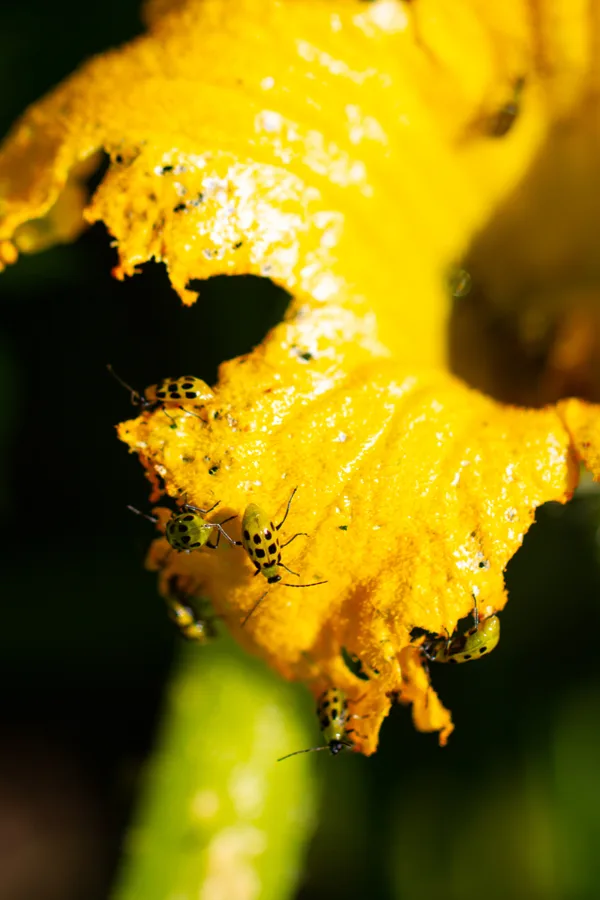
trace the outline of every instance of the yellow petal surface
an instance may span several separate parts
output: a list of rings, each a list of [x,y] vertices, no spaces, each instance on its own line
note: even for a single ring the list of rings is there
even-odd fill
[[[84,216],[91,221],[102,219],[116,240],[120,261],[115,273],[123,278],[149,258],[165,262],[173,285],[186,303],[195,299],[188,282],[222,272],[267,275],[292,291],[296,304],[337,300],[364,312],[377,307],[378,334],[405,363],[434,364],[443,360],[446,322],[445,274],[499,198],[515,185],[546,133],[550,91],[535,69],[535,37],[526,4],[513,2],[492,13],[487,3],[425,0],[416,5],[393,0],[287,0],[202,0],[160,1],[148,6],[149,33],[122,49],[95,59],[22,116],[0,152],[0,240],[18,242],[18,228],[52,211],[74,167],[102,148],[111,155],[111,166]],[[490,139],[490,122],[513,97],[517,80],[527,78],[527,102],[518,126],[505,141]],[[570,61],[571,78],[578,82],[588,60],[584,53]]]
[[[210,596],[238,639],[287,677],[308,681],[315,694],[334,683],[356,701],[353,711],[366,717],[359,728],[365,753],[375,749],[378,728],[389,707],[391,693],[414,703],[417,726],[449,734],[450,722],[431,691],[418,659],[403,657],[415,626],[436,634],[452,633],[459,619],[469,614],[476,598],[481,617],[502,609],[506,601],[503,572],[542,502],[568,500],[579,474],[567,429],[554,409],[535,411],[505,407],[468,388],[445,373],[431,371],[418,376],[391,362],[371,361],[349,333],[335,342],[335,361],[331,357],[331,320],[315,316],[279,325],[259,352],[223,365],[213,401],[206,404],[206,421],[184,412],[156,410],[120,426],[120,436],[166,484],[169,492],[205,509],[221,501],[209,518],[215,522],[236,514],[227,530],[239,540],[243,510],[254,501],[277,523],[294,488],[299,487],[281,534],[282,543],[298,532],[307,532],[283,550],[283,561],[299,578],[283,573],[288,584],[327,580],[325,585],[302,589],[266,584],[243,549],[222,543],[217,551],[171,552],[164,537],[155,543],[149,564],[160,569],[163,587],[174,573],[184,573],[193,587]],[[342,648],[357,655],[373,676],[362,682],[343,663]],[[242,620],[266,591],[263,602],[242,628]]]
[[[573,399],[559,403],[559,411],[572,440],[576,456],[592,474],[595,480],[600,480],[600,417],[598,406]]]

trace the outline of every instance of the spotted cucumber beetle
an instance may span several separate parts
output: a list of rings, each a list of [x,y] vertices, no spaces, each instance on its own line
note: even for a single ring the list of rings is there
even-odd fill
[[[170,619],[177,625],[182,636],[188,640],[203,645],[218,635],[214,623],[216,616],[196,613],[190,604],[193,598],[182,586],[179,575],[172,575],[168,581],[168,594],[165,599]],[[208,602],[203,601],[203,605]]]
[[[480,658],[493,650],[498,645],[500,637],[500,621],[497,615],[493,615],[479,621],[477,607],[475,606],[474,615],[475,625],[463,634],[455,634],[452,638],[437,637],[425,642],[422,646],[423,653],[428,660],[443,663],[461,663]]]
[[[214,399],[214,394],[205,382],[194,376],[184,376],[174,379],[168,378],[146,388],[142,394],[133,388],[119,376],[109,363],[106,368],[120,384],[129,391],[132,404],[147,410],[159,405],[166,409],[171,407],[180,409],[199,418],[204,418],[188,408],[203,410],[206,402]]]
[[[281,761],[302,753],[328,750],[332,755],[336,755],[344,749],[353,749],[355,745],[348,737],[356,731],[347,727],[348,719],[357,719],[365,717],[349,714],[347,698],[342,690],[335,688],[329,688],[318,698],[316,710],[325,744],[321,746],[309,748],[291,753],[276,760]]]
[[[239,544],[229,536],[222,526],[237,516],[231,516],[219,523],[206,522],[203,517],[213,511],[220,501],[216,502],[211,508],[205,510],[189,504],[184,505],[181,512],[173,512],[171,519],[167,521],[165,528],[165,535],[171,547],[178,552],[189,552],[200,549],[205,546],[211,549],[217,549],[221,535],[232,545]],[[127,506],[131,511],[156,524],[159,520],[155,517],[144,513],[131,506]],[[214,528],[218,532],[215,543],[210,541]]]
[[[488,132],[491,137],[498,138],[504,137],[512,128],[518,117],[521,107],[521,98],[525,84],[525,78],[521,77],[514,82],[513,95],[510,101],[500,108],[496,114],[490,119]]]
[[[244,512],[242,522],[242,540],[237,542],[238,547],[242,545],[255,567],[255,575],[262,574],[266,579],[269,585],[280,583],[285,587],[304,588],[325,584],[326,580],[307,584],[291,584],[281,582],[281,576],[277,571],[278,567],[283,568],[292,575],[299,577],[298,573],[292,571],[281,560],[281,550],[287,546],[299,536],[306,536],[306,533],[296,533],[284,543],[280,542],[279,531],[287,519],[292,501],[298,488],[294,488],[288,501],[285,513],[280,523],[276,526],[265,511],[256,504],[252,503],[247,506]],[[242,624],[243,627],[268,593],[266,591],[247,615]]]

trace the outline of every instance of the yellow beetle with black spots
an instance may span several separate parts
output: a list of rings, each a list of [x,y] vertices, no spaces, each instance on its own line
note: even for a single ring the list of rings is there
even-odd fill
[[[489,616],[480,621],[477,606],[475,605],[473,614],[474,626],[462,634],[455,634],[451,638],[438,636],[424,642],[422,646],[423,654],[429,661],[454,664],[461,663],[477,659],[489,653],[498,645],[500,638],[500,621],[497,615]]]
[[[281,551],[299,536],[306,536],[306,533],[298,532],[288,539],[285,543],[281,543],[279,533],[288,516],[291,504],[297,489],[295,487],[288,501],[284,516],[280,523],[275,525],[273,521],[261,507],[254,503],[249,504],[244,512],[242,522],[242,540],[236,543],[243,547],[255,567],[255,576],[261,573],[269,585],[280,583],[286,587],[303,588],[317,586],[327,582],[323,581],[306,584],[296,584],[282,583],[278,568],[283,568],[292,575],[299,577],[298,573],[294,572],[282,562]],[[250,611],[243,622],[244,625],[265,597],[266,592]]]
[[[345,749],[353,749],[355,745],[349,737],[356,730],[347,727],[348,720],[364,718],[363,716],[351,715],[348,708],[348,703],[345,693],[337,688],[328,688],[319,698],[317,702],[317,715],[325,743],[321,746],[296,751],[278,759],[280,761],[302,753],[328,750],[332,755],[336,755]]]
[[[165,600],[169,617],[177,626],[182,637],[189,641],[204,645],[217,635],[215,624],[216,615],[207,613],[208,600],[192,596],[182,585],[181,575],[173,574],[168,580],[168,592]],[[201,608],[202,612],[196,612],[191,603]]]
[[[165,527],[165,535],[172,549],[178,552],[188,552],[201,549],[205,546],[211,549],[217,549],[221,535],[232,545],[236,545],[240,542],[234,541],[222,526],[237,516],[231,516],[219,523],[205,522],[204,517],[215,509],[221,501],[217,501],[210,509],[204,509],[185,503],[179,512],[173,512]],[[129,510],[155,524],[159,521],[157,517],[146,514],[132,506],[128,506]],[[213,544],[210,539],[216,532],[216,539]]]
[[[165,411],[170,408],[180,409],[199,418],[206,419],[205,403],[214,399],[214,394],[204,381],[194,376],[182,376],[178,378],[166,378],[148,387],[141,393],[130,386],[108,364],[107,369],[119,383],[129,391],[132,404],[143,409],[150,409],[156,406],[162,406]],[[200,411],[204,411],[204,415],[198,415]],[[199,411],[192,414],[191,410]]]

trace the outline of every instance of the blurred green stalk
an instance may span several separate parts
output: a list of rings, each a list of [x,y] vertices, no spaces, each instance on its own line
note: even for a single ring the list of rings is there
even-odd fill
[[[113,900],[267,900],[284,900],[295,892],[307,844],[314,827],[316,788],[310,754],[277,764],[277,756],[318,743],[318,733],[310,729],[310,719],[299,707],[296,690],[244,654],[227,639],[219,639],[207,647],[185,646],[169,686],[161,731],[146,775],[140,803],[126,842],[124,860]]]

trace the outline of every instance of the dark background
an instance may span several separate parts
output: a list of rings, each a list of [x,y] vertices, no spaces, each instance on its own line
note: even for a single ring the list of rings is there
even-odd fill
[[[135,793],[140,764],[151,748],[161,694],[178,641],[142,562],[150,531],[126,510],[126,503],[147,509],[149,492],[139,464],[115,438],[114,424],[131,413],[127,393],[106,373],[107,362],[137,388],[189,371],[211,382],[220,361],[251,349],[283,313],[286,295],[268,282],[254,278],[212,279],[193,309],[182,308],[161,266],[147,265],[141,275],[120,284],[109,277],[115,257],[103,228],[97,225],[75,244],[26,258],[0,276],[0,522],[3,559],[0,574],[0,900],[92,900],[106,896]],[[500,649],[476,666],[434,667],[433,679],[458,726],[446,750],[439,750],[435,737],[414,732],[407,710],[397,709],[384,726],[380,752],[371,760],[316,755],[325,786],[320,829],[312,846],[301,896],[305,900],[360,897],[391,898],[449,897],[584,898],[598,896],[600,817],[600,718],[598,494],[589,486],[567,507],[546,506],[507,572],[511,601],[503,615]],[[111,0],[99,6],[62,0],[27,0],[4,11],[0,43],[0,132],[5,133],[18,113],[90,56],[139,32],[138,0]]]

